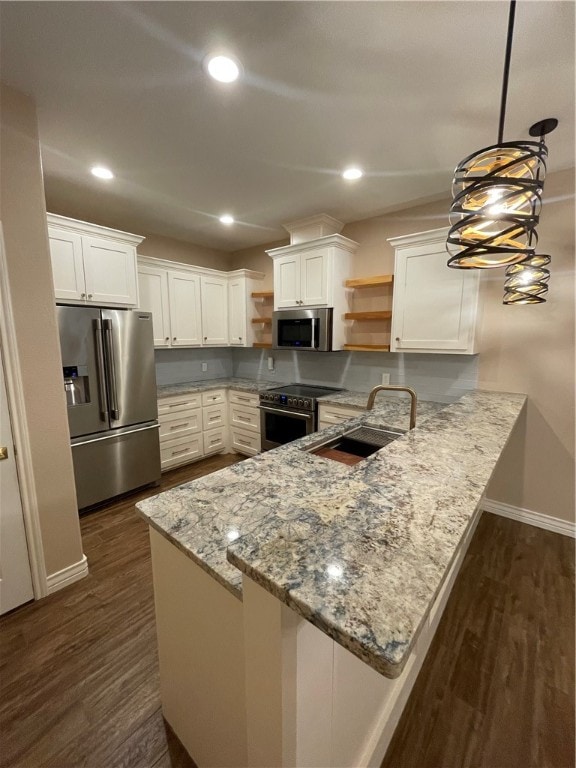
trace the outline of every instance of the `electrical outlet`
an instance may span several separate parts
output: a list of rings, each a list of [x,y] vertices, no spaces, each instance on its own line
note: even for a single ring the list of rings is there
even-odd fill
[[[206,362],[202,362],[201,364],[201,368],[202,372],[207,372],[208,368],[208,364]]]
[[[384,385],[389,385],[390,383],[390,374],[388,373],[382,373],[381,376],[381,384]]]
[[[274,358],[271,356],[270,355],[267,359],[268,369],[270,371],[274,371]]]

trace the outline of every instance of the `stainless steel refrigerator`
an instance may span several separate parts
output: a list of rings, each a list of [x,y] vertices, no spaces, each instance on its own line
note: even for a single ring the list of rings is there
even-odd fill
[[[157,415],[157,402],[151,313],[138,311],[59,306],[57,312],[59,326],[63,373],[79,510],[94,505],[112,497],[160,480],[160,455]]]

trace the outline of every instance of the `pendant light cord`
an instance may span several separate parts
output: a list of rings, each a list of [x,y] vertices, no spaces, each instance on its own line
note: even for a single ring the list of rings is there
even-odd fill
[[[497,143],[501,144],[503,140],[508,84],[512,44],[514,25],[516,0],[511,0],[510,5],[507,37],[503,78],[501,100],[500,114],[498,134],[498,139]]]

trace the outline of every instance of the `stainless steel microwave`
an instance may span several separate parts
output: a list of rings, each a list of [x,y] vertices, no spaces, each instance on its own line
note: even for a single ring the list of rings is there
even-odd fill
[[[273,313],[273,341],[272,345],[274,349],[295,349],[317,351],[332,351],[332,338],[333,308],[327,308],[315,309],[280,310]]]

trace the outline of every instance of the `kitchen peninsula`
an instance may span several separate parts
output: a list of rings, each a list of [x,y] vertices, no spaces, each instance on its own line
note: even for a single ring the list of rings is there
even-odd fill
[[[413,430],[352,468],[309,453],[308,449],[357,425],[406,427],[392,423],[397,404],[382,397],[378,409],[137,504],[141,514],[150,523],[164,715],[199,766],[342,766],[379,765],[434,633],[479,516],[482,494],[525,403],[524,394],[474,391],[449,406],[430,409]]]

